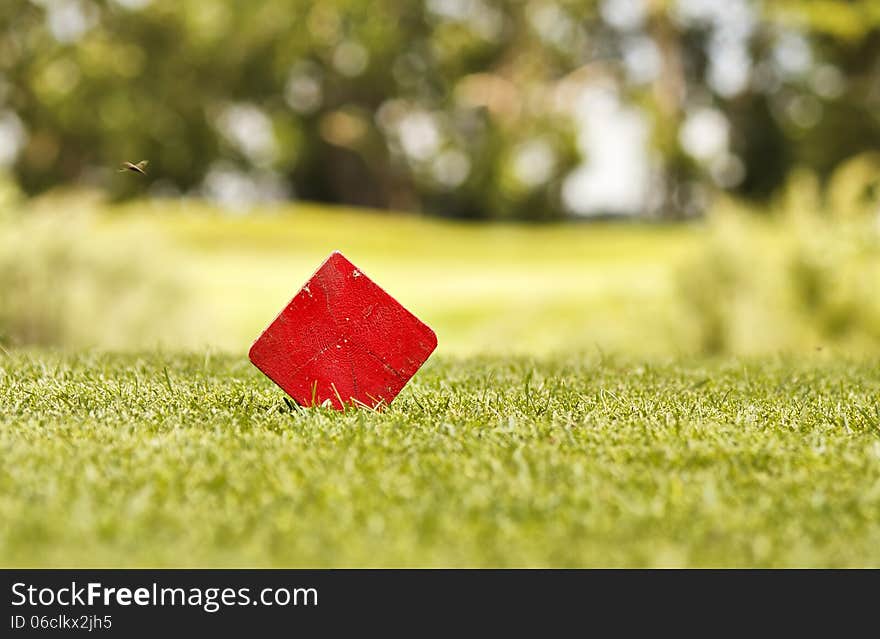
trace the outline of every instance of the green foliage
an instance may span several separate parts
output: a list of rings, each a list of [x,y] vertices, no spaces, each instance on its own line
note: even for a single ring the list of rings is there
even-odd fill
[[[880,563],[880,440],[880,373],[875,363],[831,359],[706,362],[687,360],[666,363],[575,356],[535,361],[512,358],[433,359],[386,413],[289,409],[280,392],[244,360],[207,353],[189,355],[65,356],[24,352],[0,357],[0,459],[0,555],[4,566],[773,566],[874,566]]]
[[[79,2],[92,27],[66,41],[57,42],[42,23],[53,15],[31,2],[14,0],[19,10],[0,17],[0,41],[11,50],[0,69],[14,88],[9,103],[26,121],[31,140],[16,170],[27,191],[38,191],[64,180],[88,175],[120,196],[141,191],[142,183],[105,173],[123,159],[151,158],[151,172],[162,177],[158,191],[188,191],[202,187],[212,168],[243,172],[305,198],[339,200],[359,204],[413,203],[415,195],[463,214],[521,216],[556,209],[549,189],[534,190],[503,177],[505,158],[523,141],[539,138],[556,147],[558,174],[573,162],[567,126],[545,115],[524,111],[514,119],[489,117],[484,105],[463,110],[453,105],[457,81],[475,71],[501,63],[515,46],[526,44],[522,12],[512,3],[484,7],[485,34],[464,21],[440,19],[415,2],[344,0],[316,4],[290,0],[260,0],[244,3],[156,0],[141,10],[129,10],[114,2]],[[410,114],[416,118],[409,125],[426,153],[403,154],[395,132],[400,119]],[[522,81],[536,82],[543,73],[535,66]],[[511,42],[500,37],[501,29],[516,37]],[[504,104],[498,108],[520,111],[518,104]],[[510,91],[512,81],[497,78]]]
[[[875,293],[880,274],[880,232],[875,215],[821,215],[821,200],[814,200],[811,210],[808,196],[788,200],[799,208],[780,211],[784,219],[771,223],[755,219],[754,215],[743,211],[722,211],[711,217],[707,240],[699,255],[682,267],[678,278],[680,297],[683,304],[682,329],[691,333],[701,351],[708,353],[781,351],[842,346],[872,352],[880,346],[880,301]],[[839,191],[852,192],[843,185],[847,175],[834,176]],[[796,182],[807,191],[804,176]]]
[[[813,29],[821,33],[851,40],[866,38],[880,23],[880,7],[872,0],[776,0],[768,5],[770,12],[783,21],[790,22]]]
[[[142,193],[222,193],[233,202],[284,196],[403,209],[421,209],[466,217],[546,219],[567,214],[561,187],[576,165],[590,160],[581,140],[589,136],[575,105],[584,86],[608,89],[639,116],[651,132],[657,180],[648,213],[681,216],[701,210],[706,184],[764,198],[777,189],[794,166],[808,165],[826,176],[843,160],[880,145],[880,128],[874,96],[874,75],[880,47],[876,2],[745,2],[731,13],[732,25],[719,26],[719,18],[686,12],[676,3],[650,2],[630,26],[615,24],[605,3],[588,0],[483,0],[467,2],[376,0],[253,0],[249,2],[185,0],[118,1],[114,0],[6,0],[0,10],[0,118],[22,123],[26,141],[13,169],[28,194],[73,181],[101,186],[120,198]],[[729,124],[730,149],[702,158],[682,146],[680,134],[692,114],[706,108],[721,112]],[[719,88],[715,67],[740,58],[717,44],[731,41],[741,37],[745,82],[732,89]],[[151,159],[151,178],[141,180],[112,172],[119,161]],[[795,65],[780,62],[779,50],[793,50]]]
[[[8,212],[0,221],[0,343],[49,345],[74,347],[100,343],[105,347],[155,343],[164,322],[173,323],[181,288],[169,268],[169,250],[144,226],[130,225],[124,231],[110,235],[100,228],[91,212],[94,203],[66,198],[45,200],[38,209],[26,215]],[[61,216],[52,209],[62,205],[66,212]]]
[[[847,219],[854,219],[868,220],[872,217],[880,216],[880,152],[868,152],[856,156],[843,163],[832,175],[828,185],[826,206],[831,216]]]

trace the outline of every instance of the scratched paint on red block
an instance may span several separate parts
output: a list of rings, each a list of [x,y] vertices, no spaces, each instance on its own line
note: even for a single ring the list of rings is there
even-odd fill
[[[340,410],[346,405],[364,405],[377,409],[390,403],[435,349],[437,342],[435,333],[338,252],[334,251],[253,344],[249,354],[252,363],[302,406],[331,405]]]

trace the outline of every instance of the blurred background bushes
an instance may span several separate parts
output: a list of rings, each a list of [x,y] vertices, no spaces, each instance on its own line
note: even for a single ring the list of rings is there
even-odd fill
[[[719,203],[708,216],[706,240],[692,258],[681,265],[676,277],[681,323],[691,347],[708,354],[805,350],[810,345],[817,349],[832,346],[855,352],[873,352],[880,344],[880,228],[878,182],[874,153],[847,161],[834,172],[823,190],[816,175],[804,170],[794,171],[779,196],[762,212],[730,200]]]
[[[430,212],[457,217],[547,219],[576,215],[622,215],[675,218],[701,215],[719,190],[764,203],[783,186],[795,168],[809,169],[823,185],[851,157],[877,150],[880,139],[880,4],[873,0],[330,0],[315,3],[298,0],[5,0],[0,7],[0,161],[29,195],[70,183],[100,187],[120,198],[144,193],[145,184],[113,172],[119,161],[150,159],[149,193],[156,196],[193,195],[210,197],[232,208],[290,198]],[[875,170],[876,159],[851,167],[852,172]],[[831,189],[831,197],[850,201],[859,195]]]
[[[181,341],[195,325],[183,320],[188,307],[182,301],[187,281],[176,273],[181,264],[163,240],[143,224],[129,224],[113,229],[95,213],[95,202],[86,196],[43,199],[32,206],[22,207],[8,183],[0,186],[0,344],[21,345],[120,348],[135,345],[156,347],[167,334],[170,327]]]

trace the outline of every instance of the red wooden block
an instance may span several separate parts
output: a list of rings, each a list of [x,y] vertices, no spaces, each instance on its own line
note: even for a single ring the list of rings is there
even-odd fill
[[[389,404],[435,349],[438,341],[434,332],[366,276],[339,252],[333,252],[303,287],[251,346],[249,356],[252,363],[302,406],[321,405],[328,401],[338,410],[348,405],[364,405],[375,408]]]

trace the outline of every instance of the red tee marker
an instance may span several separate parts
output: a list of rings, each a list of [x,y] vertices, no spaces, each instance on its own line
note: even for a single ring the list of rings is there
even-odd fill
[[[391,402],[437,346],[437,338],[433,331],[408,311],[337,251],[329,257],[254,343],[248,354],[252,363],[302,406],[321,405],[328,401],[338,410],[349,404],[378,408]]]

